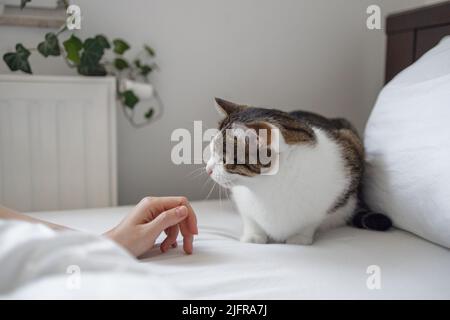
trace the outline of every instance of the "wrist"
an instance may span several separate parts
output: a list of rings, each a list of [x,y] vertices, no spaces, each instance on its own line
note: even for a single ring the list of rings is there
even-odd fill
[[[106,237],[116,242],[117,242],[116,240],[116,236],[117,232],[116,227],[113,228],[103,233],[102,236]]]
[[[111,229],[107,231],[103,234],[103,236],[108,238],[116,243],[121,246],[129,250],[129,242],[123,230],[124,229],[120,229],[120,226],[116,226]]]

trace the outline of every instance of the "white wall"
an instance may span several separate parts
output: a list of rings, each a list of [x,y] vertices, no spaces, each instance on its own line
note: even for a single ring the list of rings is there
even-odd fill
[[[383,15],[424,4],[425,0],[175,0],[94,0],[75,0],[82,10],[83,19],[80,37],[101,33],[111,37],[123,37],[136,46],[146,42],[156,49],[161,71],[153,77],[166,106],[164,117],[149,127],[138,130],[131,128],[123,117],[119,117],[118,129],[119,175],[119,200],[121,204],[133,203],[145,195],[183,194],[195,199],[203,199],[209,190],[207,186],[202,189],[205,179],[186,178],[187,174],[199,166],[174,166],[170,160],[170,135],[173,129],[183,127],[191,129],[193,120],[204,120],[205,127],[214,127],[218,119],[212,104],[212,97],[217,96],[248,104],[277,107],[286,110],[301,108],[319,112],[329,116],[346,116],[362,131],[378,92],[383,82],[385,46],[384,30],[370,31],[365,27],[366,9],[369,4],[381,5]],[[0,27],[0,49],[2,53],[12,48],[18,40],[30,46],[39,42],[46,30]],[[45,59],[36,55],[31,61],[35,74],[72,74],[58,57]],[[4,65],[0,63],[0,73],[8,72]]]

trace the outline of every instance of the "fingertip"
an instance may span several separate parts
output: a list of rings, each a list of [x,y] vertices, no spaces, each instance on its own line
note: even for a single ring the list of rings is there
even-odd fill
[[[193,237],[189,237],[191,238],[185,238],[183,244],[183,248],[186,254],[192,254],[193,250]]]
[[[182,204],[186,204],[190,201],[186,198],[188,197],[181,196],[183,197],[180,197],[180,203]]]
[[[188,228],[190,233],[194,235],[198,235],[198,228],[196,224],[192,221],[188,221]]]
[[[177,217],[181,218],[187,216],[187,207],[183,205],[178,207],[177,207],[175,211],[176,211],[176,213]]]

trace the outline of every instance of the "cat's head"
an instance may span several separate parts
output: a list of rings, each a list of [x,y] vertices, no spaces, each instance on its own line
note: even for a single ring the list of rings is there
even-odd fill
[[[302,144],[311,145],[315,143],[315,134],[309,125],[293,117],[289,113],[273,109],[259,108],[242,105],[216,98],[216,108],[223,117],[219,124],[219,132],[212,140],[210,144],[210,151],[211,155],[206,166],[206,170],[213,180],[226,187],[243,184],[254,180],[258,177],[277,174],[281,164],[280,160],[290,149],[294,145]]]

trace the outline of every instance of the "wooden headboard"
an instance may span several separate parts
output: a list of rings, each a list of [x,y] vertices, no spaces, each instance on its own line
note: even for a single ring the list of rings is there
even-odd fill
[[[417,60],[426,52],[434,46],[445,36],[450,34],[450,1],[446,1],[438,4],[395,14],[388,16],[386,25],[387,41],[387,49],[385,79],[386,83],[390,81],[394,76]]]

